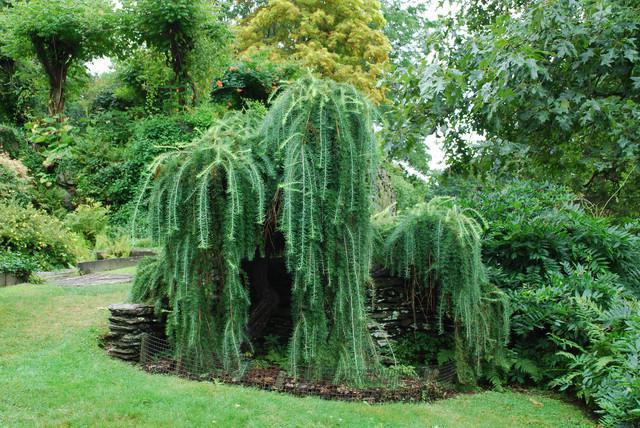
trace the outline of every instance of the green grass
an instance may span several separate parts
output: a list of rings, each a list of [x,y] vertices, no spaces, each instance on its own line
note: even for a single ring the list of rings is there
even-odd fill
[[[246,388],[204,382],[199,383],[168,376],[147,374],[130,365],[108,358],[97,345],[97,336],[105,332],[108,304],[123,301],[127,296],[129,285],[117,285],[75,288],[24,285],[0,289],[0,427],[62,426],[175,427],[186,426],[313,427],[334,426],[357,427],[435,426],[444,427],[586,427],[595,425],[581,410],[546,393],[489,392],[461,396],[431,404],[395,404],[371,406],[363,403],[332,402],[314,398],[300,398]]]
[[[101,273],[125,274],[135,274],[137,269],[137,266],[131,266],[129,267],[128,267],[112,270],[100,272]]]

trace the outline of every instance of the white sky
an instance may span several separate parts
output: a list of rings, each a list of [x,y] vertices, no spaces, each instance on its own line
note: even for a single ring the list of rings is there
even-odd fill
[[[426,138],[425,143],[431,156],[431,160],[429,166],[431,170],[440,170],[444,169],[444,153],[440,144],[435,134]],[[418,4],[422,3],[428,5],[428,10],[425,16],[429,19],[435,19],[440,15],[444,15],[448,13],[452,10],[452,6],[448,3],[441,7],[439,0],[407,0],[405,4]],[[110,58],[102,57],[93,60],[85,64],[89,72],[93,75],[99,75],[113,70],[113,64]],[[120,2],[115,1],[117,8]]]

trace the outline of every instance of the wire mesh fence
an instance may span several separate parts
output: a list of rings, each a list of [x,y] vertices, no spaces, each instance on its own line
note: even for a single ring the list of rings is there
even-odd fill
[[[235,369],[225,369],[219,361],[212,359],[205,361],[188,357],[175,358],[170,342],[162,338],[147,334],[141,339],[140,362],[143,369],[152,373],[175,375],[193,380],[221,382],[304,396],[311,395],[333,400],[362,401],[373,403],[396,401],[429,401],[445,398],[451,395],[450,390],[443,386],[453,382],[456,376],[454,364],[447,364],[438,368],[424,367],[409,373],[405,370],[385,367],[361,373],[357,382],[346,382],[336,378],[334,370],[315,367],[300,367],[295,374],[278,366],[267,364],[259,360],[245,360]],[[350,377],[344,375],[342,379]]]

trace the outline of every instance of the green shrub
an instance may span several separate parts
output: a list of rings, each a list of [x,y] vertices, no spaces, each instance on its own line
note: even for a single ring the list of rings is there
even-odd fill
[[[191,112],[172,116],[159,115],[139,121],[133,128],[132,137],[126,148],[118,152],[121,159],[108,159],[108,152],[99,160],[87,155],[85,162],[87,166],[81,173],[82,179],[82,190],[88,196],[111,206],[115,215],[114,225],[123,226],[128,226],[132,212],[131,203],[135,198],[141,183],[141,177],[146,175],[146,167],[156,156],[169,150],[176,148],[180,143],[184,143],[192,140],[206,130],[221,112],[220,107],[202,107]],[[92,167],[92,165],[100,160],[101,167]]]
[[[552,386],[573,391],[602,414],[602,422],[608,426],[629,426],[640,419],[640,403],[638,395],[640,378],[638,359],[639,337],[637,296],[640,292],[640,243],[637,222],[620,226],[614,219],[596,216],[580,205],[580,198],[563,187],[529,181],[513,181],[505,183],[484,183],[453,180],[435,192],[458,195],[465,199],[467,205],[480,211],[489,224],[483,239],[483,258],[488,266],[491,279],[507,289],[514,312],[511,319],[511,342],[505,358],[486,373],[488,379],[499,386],[507,379],[512,383],[529,383]]]
[[[118,233],[113,233],[110,235],[106,233],[103,233],[97,236],[95,248],[96,250],[101,252],[104,258],[110,258],[129,257],[132,247],[132,243],[130,235],[121,229]]]
[[[17,157],[22,150],[26,146],[23,136],[20,131],[10,126],[0,125],[0,152],[4,152],[13,158]]]
[[[100,234],[104,232],[108,224],[108,208],[103,207],[99,202],[89,202],[89,203],[78,206],[74,212],[67,214],[65,221],[66,226],[72,231],[80,235],[89,243],[94,247],[96,244],[96,237]]]
[[[287,80],[299,73],[298,67],[291,63],[275,63],[266,58],[265,53],[259,53],[251,57],[244,57],[226,69],[224,73],[219,79],[215,79],[212,86],[212,99],[217,103],[226,104],[230,107],[236,109],[246,107],[248,102],[257,101],[266,104],[270,96],[278,87],[282,81]]]
[[[0,151],[0,200],[10,199],[23,204],[30,202],[32,198],[31,190],[32,188],[32,179],[29,175],[28,170],[20,160],[10,158]]]
[[[13,274],[21,278],[28,278],[31,274],[33,272],[38,270],[39,266],[38,262],[32,257],[8,251],[0,251],[0,273],[6,273]]]
[[[480,212],[490,225],[483,238],[483,259],[492,269],[493,281],[503,288],[518,289],[524,284],[542,283],[549,274],[562,272],[563,264],[594,264],[618,275],[621,282],[636,293],[640,293],[640,238],[632,228],[616,225],[612,218],[595,216],[579,205],[579,198],[565,187],[529,181],[513,181],[505,184],[483,184],[473,183],[454,187],[454,193],[459,193],[465,199],[467,204]]]
[[[87,250],[84,246],[81,238],[69,230],[60,220],[32,207],[22,207],[12,202],[0,204],[0,216],[3,220],[0,224],[0,247],[7,251],[19,254],[25,257],[31,257],[43,270],[66,267],[76,262],[78,258],[86,255]]]
[[[515,309],[512,321],[513,333],[513,347],[519,352],[515,360],[537,365],[538,381],[549,382],[551,386],[574,392],[602,415],[602,422],[607,426],[626,426],[640,420],[640,365],[638,359],[640,352],[640,302],[631,295],[615,274],[602,270],[599,266],[575,267],[565,266],[563,273],[552,273],[545,283],[524,287],[511,295]]]

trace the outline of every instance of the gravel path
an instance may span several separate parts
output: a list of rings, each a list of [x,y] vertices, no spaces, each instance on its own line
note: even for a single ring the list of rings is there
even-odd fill
[[[100,272],[102,273],[97,273],[80,276],[76,275],[53,278],[49,281],[45,281],[48,283],[60,286],[73,287],[79,287],[97,285],[114,284],[132,282],[134,275],[132,274],[119,273],[117,274],[106,272]]]

